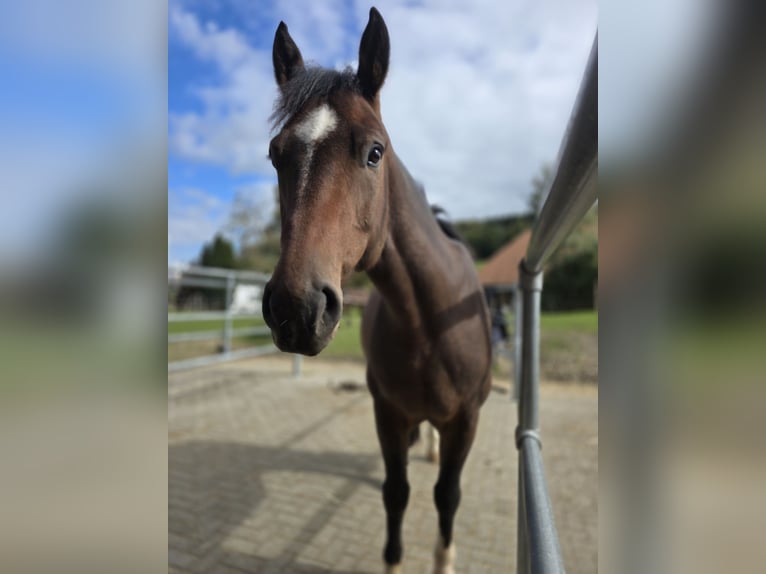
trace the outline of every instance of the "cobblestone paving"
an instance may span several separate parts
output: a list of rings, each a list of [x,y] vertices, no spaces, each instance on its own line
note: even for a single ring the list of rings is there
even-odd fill
[[[286,357],[267,357],[170,375],[169,380],[169,572],[225,573],[381,573],[385,518],[380,492],[383,470],[374,429],[371,399],[363,383],[363,365],[304,360],[303,376],[296,380],[290,376],[291,361]],[[456,521],[457,572],[474,574],[515,572],[517,463],[513,435],[517,411],[501,381],[483,408],[477,439],[463,474],[463,497]],[[566,568],[572,574],[597,571],[597,391],[595,386],[544,384],[542,388],[543,455]],[[404,525],[404,574],[431,573],[431,557],[437,529],[432,491],[438,468],[425,460],[423,442],[412,447],[409,468],[411,494]]]

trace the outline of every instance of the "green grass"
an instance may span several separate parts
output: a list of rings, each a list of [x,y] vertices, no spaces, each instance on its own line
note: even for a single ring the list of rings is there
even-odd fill
[[[598,333],[598,313],[593,310],[584,311],[551,313],[543,313],[541,319],[541,326],[542,332],[553,336],[545,341],[555,350],[567,350],[570,346],[569,335],[593,335]],[[344,313],[341,325],[335,337],[320,356],[328,358],[338,358],[364,360],[360,337],[361,316],[358,310],[354,309]],[[511,315],[508,326],[513,327],[513,319]]]
[[[363,360],[364,358],[361,342],[360,328],[361,324],[361,313],[356,309],[345,310],[336,335],[324,351],[323,350],[319,357],[341,359]]]
[[[543,376],[556,379],[593,380],[597,375],[597,353],[598,313],[590,311],[543,313],[541,319],[541,349]],[[320,358],[364,361],[360,335],[361,313],[356,309],[346,309],[336,335],[325,350],[320,354]],[[179,343],[169,346],[169,361],[217,352],[220,341]],[[171,323],[167,326],[170,333],[223,330],[222,319]],[[270,337],[237,337],[233,342],[234,349],[270,343]],[[237,319],[234,324],[235,328],[265,325],[261,319]],[[513,315],[508,316],[508,326],[512,331],[514,324]]]
[[[594,310],[587,310],[585,311],[559,312],[554,313],[550,312],[541,314],[541,328],[542,332],[567,332],[598,333],[598,313]]]

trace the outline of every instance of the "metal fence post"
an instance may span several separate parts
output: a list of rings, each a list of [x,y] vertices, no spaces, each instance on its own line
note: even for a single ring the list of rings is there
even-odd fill
[[[293,360],[292,375],[297,378],[301,376],[302,360],[302,356],[299,354],[293,354]]]
[[[225,299],[224,303],[225,307],[224,330],[223,345],[223,353],[227,354],[231,352],[232,340],[233,318],[232,320],[232,297],[234,288],[235,278],[234,273],[227,273],[226,278],[226,282]]]
[[[522,261],[519,266],[519,279],[521,295],[521,328],[522,336],[520,370],[520,394],[518,408],[519,432],[538,430],[538,391],[539,369],[540,303],[543,280],[542,273],[531,273],[524,267],[526,262]]]
[[[581,85],[560,150],[554,177],[549,187],[546,200],[536,219],[525,257],[519,265],[520,304],[521,312],[516,315],[521,317],[521,345],[515,356],[520,360],[517,375],[520,384],[518,403],[518,425],[516,429],[516,443],[519,454],[519,480],[517,572],[521,574],[562,574],[564,569],[544,474],[539,431],[539,358],[540,312],[543,269],[546,261],[593,205],[598,197],[596,178],[598,162],[598,44],[596,35]]]
[[[514,332],[514,360],[513,364],[514,370],[512,399],[518,401],[520,392],[521,370],[522,327],[522,291],[518,284],[514,288],[513,294],[514,300],[514,319],[515,323]]]
[[[517,562],[517,572],[525,574],[531,572],[564,573],[557,534],[547,493],[540,452],[541,444],[539,433],[539,351],[541,294],[543,282],[543,272],[529,272],[523,260],[519,266],[519,277],[522,299],[522,310],[521,385],[518,406],[518,425],[516,431],[516,441],[519,452],[519,506]]]

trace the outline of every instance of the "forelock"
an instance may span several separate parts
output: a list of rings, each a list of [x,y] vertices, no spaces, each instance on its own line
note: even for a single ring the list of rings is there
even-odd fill
[[[349,67],[341,71],[333,70],[312,66],[298,73],[280,88],[280,93],[275,103],[270,119],[273,131],[279,131],[288,120],[302,109],[311,99],[325,99],[338,91],[349,91],[361,94],[361,89],[355,72]]]

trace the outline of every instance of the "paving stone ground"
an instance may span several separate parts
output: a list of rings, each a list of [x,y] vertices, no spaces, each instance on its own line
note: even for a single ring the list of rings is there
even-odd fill
[[[374,428],[371,399],[364,385],[364,368],[361,364],[304,360],[302,377],[292,378],[290,357],[264,357],[169,375],[169,572],[197,573],[380,574],[385,518],[381,497],[383,469]],[[463,495],[455,526],[458,574],[515,573],[517,460],[513,437],[517,410],[503,381],[498,381],[482,411],[477,438],[463,474]],[[542,384],[541,407],[544,463],[567,573],[571,574],[597,572],[597,386]],[[404,526],[404,574],[430,574],[437,527],[432,491],[438,469],[424,458],[424,445],[420,442],[410,453],[409,473],[411,493]]]

